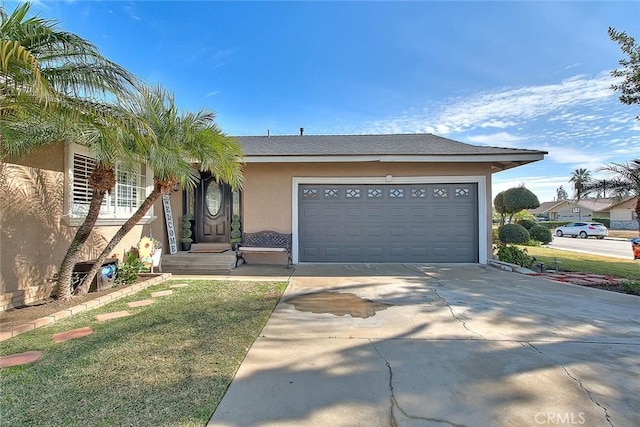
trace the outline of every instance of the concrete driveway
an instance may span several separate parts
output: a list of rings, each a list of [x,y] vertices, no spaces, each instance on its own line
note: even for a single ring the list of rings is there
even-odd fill
[[[640,426],[640,297],[563,284],[476,265],[335,264],[298,266],[282,299],[250,351],[208,425],[215,426],[527,426],[543,425]]]

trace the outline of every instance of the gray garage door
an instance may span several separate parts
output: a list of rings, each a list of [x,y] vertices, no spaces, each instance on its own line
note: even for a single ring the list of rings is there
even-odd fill
[[[365,185],[299,185],[299,262],[478,262],[477,184],[473,183],[458,184]]]

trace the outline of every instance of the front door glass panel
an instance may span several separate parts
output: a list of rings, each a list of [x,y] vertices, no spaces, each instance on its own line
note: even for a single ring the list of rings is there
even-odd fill
[[[209,214],[214,217],[217,216],[220,211],[222,198],[222,194],[221,189],[219,184],[215,182],[210,182],[206,191],[205,197],[206,199],[206,204]]]

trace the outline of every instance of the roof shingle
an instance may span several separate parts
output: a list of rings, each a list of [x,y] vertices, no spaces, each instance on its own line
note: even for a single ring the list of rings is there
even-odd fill
[[[237,141],[243,145],[245,156],[325,156],[400,155],[427,155],[431,156],[474,155],[535,154],[540,156],[548,153],[544,151],[472,145],[430,134],[386,134],[382,135],[308,135],[300,136],[296,135],[274,136],[236,136]]]

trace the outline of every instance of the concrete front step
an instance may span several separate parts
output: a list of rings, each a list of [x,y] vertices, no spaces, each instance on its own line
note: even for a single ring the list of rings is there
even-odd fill
[[[223,274],[228,273],[234,268],[236,259],[234,252],[228,251],[223,253],[194,253],[180,252],[174,255],[163,255],[161,261],[162,271],[177,274]]]

